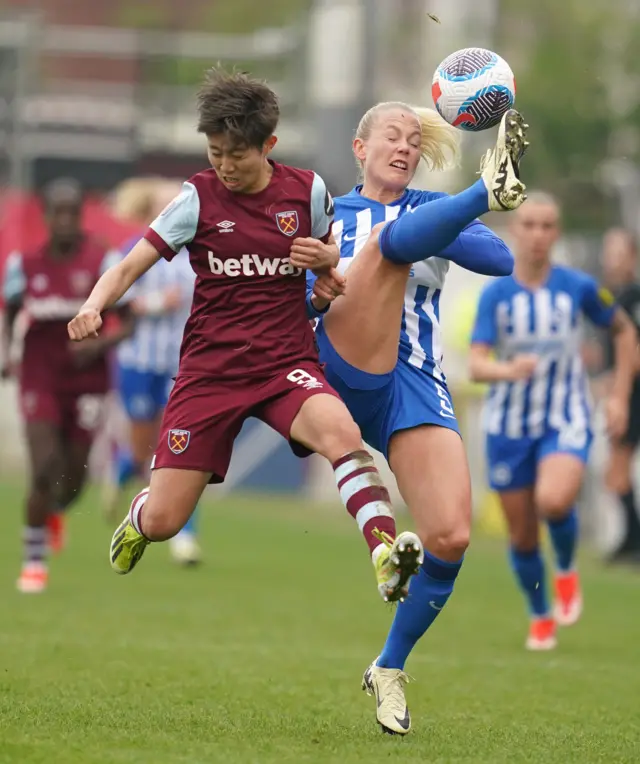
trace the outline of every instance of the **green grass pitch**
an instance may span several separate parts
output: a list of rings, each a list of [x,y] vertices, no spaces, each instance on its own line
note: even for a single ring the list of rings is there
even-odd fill
[[[446,762],[554,764],[640,762],[640,572],[605,570],[587,556],[583,559],[586,611],[581,624],[562,633],[559,649],[551,654],[527,654],[523,648],[526,624],[523,605],[512,581],[501,542],[478,538],[468,557],[451,602],[406,666],[416,681],[407,687],[414,729],[406,739],[383,737],[374,721],[374,701],[360,690],[361,674],[380,648],[393,612],[379,601],[365,546],[352,521],[338,510],[319,511],[303,502],[247,497],[204,507],[201,525],[206,562],[200,569],[178,570],[169,560],[166,546],[151,547],[132,576],[119,578],[107,566],[110,535],[91,492],[71,515],[69,549],[53,561],[50,590],[43,596],[18,595],[14,586],[19,564],[21,490],[0,486],[0,586],[0,764],[299,764],[400,762],[407,764]]]

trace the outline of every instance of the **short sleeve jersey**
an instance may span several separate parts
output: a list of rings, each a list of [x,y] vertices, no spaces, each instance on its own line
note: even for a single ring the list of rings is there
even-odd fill
[[[148,228],[145,237],[166,260],[172,260],[182,247],[186,247],[196,276],[193,304],[186,326],[181,350],[180,373],[228,379],[272,375],[296,362],[317,359],[314,336],[307,317],[305,302],[305,272],[290,265],[290,248],[295,237],[328,238],[333,217],[333,202],[322,179],[314,172],[272,163],[273,173],[269,185],[261,192],[254,194],[233,193],[224,187],[212,169],[197,174],[184,184],[181,192]]]
[[[84,235],[73,253],[62,259],[52,258],[47,245],[25,253],[13,252],[7,259],[3,281],[3,298],[6,303],[20,304],[26,312],[27,328],[23,343],[21,370],[22,379],[44,385],[57,394],[78,391],[100,392],[108,389],[108,373],[106,357],[102,356],[89,365],[78,367],[67,332],[67,322],[73,318],[89,296],[98,279],[106,269],[118,262],[121,255],[90,235]]]

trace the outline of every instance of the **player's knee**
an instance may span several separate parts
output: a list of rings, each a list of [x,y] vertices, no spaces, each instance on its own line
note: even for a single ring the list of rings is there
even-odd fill
[[[548,490],[537,491],[536,498],[536,506],[539,514],[546,519],[556,520],[560,519],[566,515],[574,503],[571,497],[564,495],[560,492]]]
[[[32,490],[42,494],[52,494],[56,485],[62,479],[58,467],[59,466],[55,458],[43,460],[40,464],[34,465],[32,473],[31,484]]]
[[[186,521],[184,520],[181,512],[177,512],[175,507],[173,508],[161,501],[154,501],[151,495],[145,504],[142,514],[141,523],[143,534],[152,541],[165,541],[175,536],[181,529]]]
[[[333,462],[345,455],[362,448],[362,438],[360,430],[358,426],[353,420],[346,416],[333,421],[332,426],[326,429],[320,437],[320,442],[316,450],[331,461]]]
[[[443,528],[428,539],[423,539],[426,548],[438,558],[451,561],[457,561],[465,554],[470,542],[470,528],[468,523],[461,523],[454,526]]]
[[[31,483],[33,492],[34,491],[41,494],[48,494],[52,492],[54,482],[50,473],[45,469],[38,469],[33,472]]]

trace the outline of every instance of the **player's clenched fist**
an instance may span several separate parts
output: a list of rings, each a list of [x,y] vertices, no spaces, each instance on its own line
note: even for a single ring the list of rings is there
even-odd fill
[[[69,336],[72,341],[80,341],[86,338],[98,337],[98,333],[102,325],[102,319],[100,313],[96,309],[90,308],[82,308],[76,316],[68,324],[68,330]]]

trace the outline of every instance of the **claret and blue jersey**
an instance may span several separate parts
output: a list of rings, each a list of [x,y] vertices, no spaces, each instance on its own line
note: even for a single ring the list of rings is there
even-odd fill
[[[581,356],[583,321],[585,316],[598,327],[611,326],[616,307],[608,292],[598,288],[597,282],[588,275],[567,267],[553,266],[543,286],[534,290],[523,287],[512,275],[487,284],[481,295],[471,342],[490,346],[499,360],[508,360],[519,354],[536,354],[539,359],[532,378],[520,381],[502,381],[491,385],[485,406],[484,428],[488,436],[488,453],[491,485],[495,488],[515,488],[533,484],[535,477],[535,465],[546,455],[556,452],[569,452],[586,461],[591,440],[591,404],[588,383]]]

